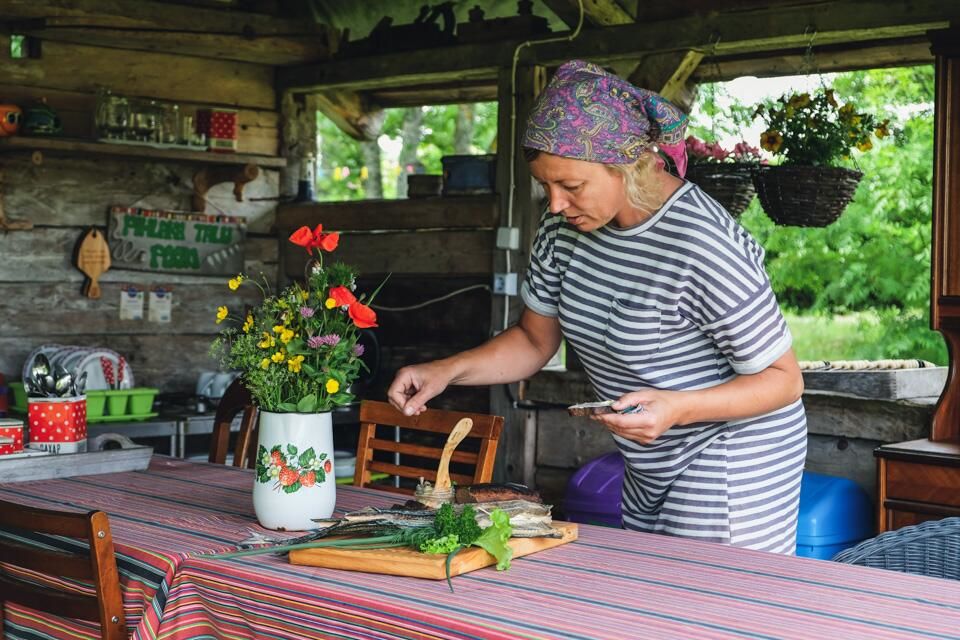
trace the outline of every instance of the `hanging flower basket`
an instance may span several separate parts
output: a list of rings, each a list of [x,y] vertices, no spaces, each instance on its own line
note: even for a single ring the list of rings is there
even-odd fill
[[[825,227],[837,219],[852,199],[863,174],[851,169],[835,167],[787,165],[783,166],[760,166],[754,175],[754,183],[762,208],[777,225],[811,227]]]
[[[705,192],[716,200],[729,212],[732,217],[736,218],[749,206],[756,194],[753,179],[753,175],[757,168],[757,164],[739,163],[705,163],[692,165],[688,168],[687,179],[697,185]]]

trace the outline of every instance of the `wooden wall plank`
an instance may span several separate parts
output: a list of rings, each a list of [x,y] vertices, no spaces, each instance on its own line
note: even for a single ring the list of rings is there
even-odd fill
[[[446,274],[453,275],[476,274],[490,274],[495,240],[494,231],[442,231],[372,234],[344,233],[334,258],[356,267],[361,274],[391,273],[398,274]],[[281,260],[284,274],[290,278],[302,278],[307,256],[301,248],[286,243],[281,250]]]
[[[184,163],[165,163],[141,161],[135,159],[46,157],[40,166],[31,163],[28,153],[0,157],[5,172],[3,197],[5,209],[9,217],[29,219],[37,226],[73,226],[106,225],[108,208],[115,205],[177,210],[189,210],[193,188],[193,176],[203,165]],[[232,183],[217,184],[207,194],[209,212],[229,214],[247,218],[249,231],[256,233],[270,232],[274,222],[275,200],[279,187],[278,172],[271,170],[261,170],[257,179],[246,185],[243,191],[245,202],[237,203],[232,192]],[[254,201],[258,197],[267,199]]]
[[[281,205],[277,212],[277,227],[284,230],[293,230],[305,225],[313,227],[321,222],[325,229],[344,231],[396,230],[440,228],[450,229],[457,228],[494,228],[499,220],[497,196],[481,196],[419,198],[388,200],[366,200],[358,201]]]
[[[45,42],[41,59],[14,59],[0,55],[0,76],[4,83],[48,90],[73,91],[93,94],[98,86],[105,86],[120,94],[213,105],[273,110],[276,105],[273,68],[260,65],[205,59],[165,53],[135,52],[55,42]],[[0,50],[9,50],[9,36],[0,34]]]

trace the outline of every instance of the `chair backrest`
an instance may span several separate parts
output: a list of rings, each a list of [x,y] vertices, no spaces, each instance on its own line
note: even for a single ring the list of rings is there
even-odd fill
[[[386,402],[363,401],[360,407],[360,431],[354,480],[354,486],[366,486],[370,484],[372,474],[379,473],[415,480],[422,477],[434,483],[443,446],[430,446],[414,442],[396,441],[392,427],[446,436],[461,418],[472,418],[473,426],[465,441],[479,440],[478,451],[455,450],[450,461],[459,468],[473,466],[473,474],[450,472],[451,480],[460,485],[466,485],[491,482],[496,451],[504,420],[502,416],[428,409],[418,416],[406,416]],[[398,464],[375,459],[374,454],[378,451],[384,451],[419,460],[433,460],[433,465],[417,466],[413,463],[403,460]],[[406,487],[395,487],[377,484],[377,488],[400,493],[412,494],[414,489]],[[390,429],[389,435],[385,433],[378,434],[378,429]]]
[[[113,543],[108,518],[104,512],[70,513],[36,508],[0,501],[0,527],[10,528],[29,533],[40,533],[88,540],[89,549],[70,551],[29,546],[6,537],[0,537],[0,561],[11,567],[0,571],[0,638],[3,637],[3,615],[5,603],[11,602],[42,612],[73,618],[100,622],[103,640],[116,640],[128,637]],[[82,593],[51,583],[27,581],[17,575],[17,568],[51,577],[63,577],[92,583],[96,594]]]
[[[833,561],[933,577],[960,580],[960,517],[949,517],[938,520],[925,522],[882,533],[834,556]]]
[[[225,391],[218,405],[215,417],[208,460],[212,463],[225,464],[229,448],[231,426],[236,416],[242,412],[242,417],[233,452],[233,466],[238,467],[254,468],[256,461],[257,429],[258,411],[249,392],[237,377]]]

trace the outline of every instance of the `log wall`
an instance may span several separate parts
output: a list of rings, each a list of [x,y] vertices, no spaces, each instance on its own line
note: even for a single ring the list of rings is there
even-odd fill
[[[206,165],[180,161],[149,161],[142,158],[44,154],[39,165],[29,152],[4,152],[0,157],[4,175],[2,201],[7,218],[32,221],[34,229],[0,233],[0,371],[9,379],[19,379],[23,362],[31,350],[44,343],[72,344],[112,348],[128,358],[138,386],[156,386],[163,392],[192,392],[199,371],[218,367],[207,351],[217,328],[213,317],[218,304],[238,304],[238,295],[228,290],[225,277],[207,277],[111,270],[101,277],[102,296],[98,301],[81,296],[84,275],[71,265],[74,247],[88,226],[105,227],[110,205],[189,211],[194,175]],[[26,106],[42,98],[59,114],[67,137],[92,139],[95,92],[102,86],[120,94],[176,102],[186,111],[202,106],[221,106],[239,109],[239,151],[275,156],[278,148],[278,117],[271,67],[162,53],[129,51],[44,41],[42,59],[13,60],[0,55],[0,101]],[[252,274],[263,273],[274,282],[277,277],[277,241],[272,232],[279,181],[277,171],[261,169],[259,177],[244,188],[244,202],[237,203],[231,192],[233,184],[218,184],[207,193],[206,212],[246,217],[248,224],[245,271]],[[130,284],[146,290],[158,285],[173,290],[172,322],[165,324],[119,320],[120,291]],[[0,35],[0,49],[9,50],[8,38]]]

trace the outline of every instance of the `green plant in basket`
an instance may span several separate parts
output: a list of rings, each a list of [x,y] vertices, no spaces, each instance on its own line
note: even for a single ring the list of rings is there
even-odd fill
[[[872,137],[883,138],[890,134],[888,120],[879,121],[873,114],[858,111],[852,101],[841,105],[832,89],[822,89],[812,94],[807,92],[781,96],[778,100],[759,106],[754,113],[765,121],[767,128],[761,135],[760,145],[763,149],[772,153],[783,165],[840,166],[842,161],[849,159],[851,150],[855,148],[862,152],[869,151],[873,146]]]
[[[227,366],[240,371],[243,382],[260,408],[274,413],[310,413],[323,412],[351,402],[354,396],[347,390],[365,366],[361,359],[364,346],[358,342],[360,329],[378,327],[376,313],[368,306],[377,292],[368,297],[354,295],[357,274],[353,268],[338,261],[324,265],[324,254],[335,251],[339,243],[339,233],[323,233],[322,224],[313,229],[303,226],[290,236],[290,241],[304,248],[312,258],[304,285],[294,283],[276,295],[270,295],[269,286],[263,278],[258,281],[241,274],[229,280],[228,285],[232,291],[244,286],[258,286],[264,296],[260,305],[235,317],[225,305],[217,309],[217,323],[229,323],[213,343],[211,350]]]

